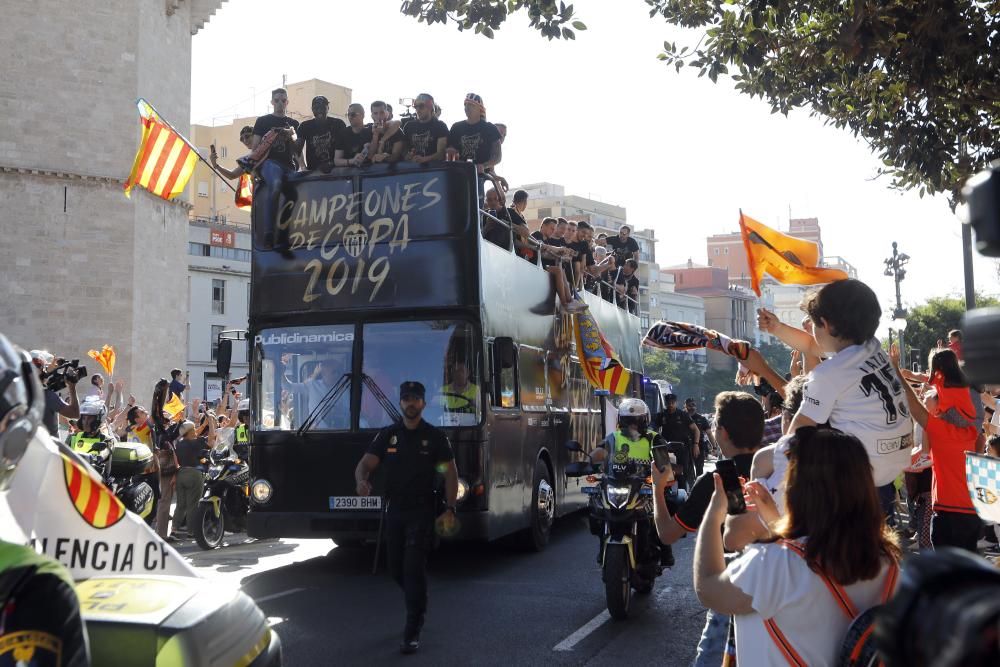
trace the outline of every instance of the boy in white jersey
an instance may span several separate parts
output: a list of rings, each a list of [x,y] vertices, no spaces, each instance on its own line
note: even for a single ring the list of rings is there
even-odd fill
[[[900,378],[875,336],[882,310],[875,293],[861,281],[849,279],[830,283],[808,297],[804,306],[814,326],[813,337],[829,358],[812,370],[803,391],[803,402],[788,431],[793,434],[797,428],[829,422],[830,426],[857,437],[867,450],[884,512],[889,515],[895,495],[893,481],[910,463],[912,424]]]

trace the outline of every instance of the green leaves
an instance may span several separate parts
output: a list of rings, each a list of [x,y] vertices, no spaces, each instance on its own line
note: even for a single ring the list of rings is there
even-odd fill
[[[405,0],[401,6],[400,12],[427,24],[454,22],[458,30],[473,30],[477,34],[492,39],[495,33],[512,13],[523,11],[527,13],[531,27],[537,29],[542,36],[550,40],[554,39],[575,40],[575,31],[584,31],[588,28],[582,21],[574,20],[574,6],[552,0]]]

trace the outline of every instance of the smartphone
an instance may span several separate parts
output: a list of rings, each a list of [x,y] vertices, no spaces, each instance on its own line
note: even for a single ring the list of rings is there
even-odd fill
[[[657,445],[652,448],[652,455],[654,462],[659,472],[664,472],[667,468],[667,466],[672,464],[669,446],[665,444]]]
[[[727,459],[721,459],[716,464],[716,471],[721,476],[728,501],[727,513],[730,515],[738,515],[746,512],[746,505],[743,493],[743,489],[733,460]]]

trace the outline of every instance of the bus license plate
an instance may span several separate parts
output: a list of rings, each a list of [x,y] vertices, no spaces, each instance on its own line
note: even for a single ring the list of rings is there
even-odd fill
[[[329,499],[329,508],[332,510],[376,510],[381,509],[381,504],[382,498],[379,496],[331,496]]]

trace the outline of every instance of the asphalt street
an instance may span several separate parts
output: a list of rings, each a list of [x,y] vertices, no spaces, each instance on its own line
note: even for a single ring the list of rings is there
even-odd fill
[[[692,589],[693,535],[674,545],[676,566],[658,579],[651,595],[634,597],[631,616],[625,621],[611,621],[606,612],[600,571],[596,563],[597,541],[588,531],[584,515],[578,514],[557,522],[547,551],[528,554],[507,543],[480,544],[446,543],[431,556],[429,611],[419,654],[404,657],[397,652],[405,615],[402,594],[381,566],[379,575],[372,576],[373,549],[339,548],[330,540],[251,540],[242,535],[227,536],[227,546],[211,552],[200,551],[194,543],[183,543],[179,550],[205,577],[226,579],[238,584],[259,603],[283,641],[285,665],[375,665],[404,663],[415,665],[688,665],[693,657],[705,614]]]

